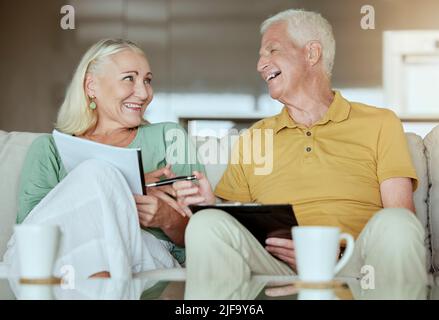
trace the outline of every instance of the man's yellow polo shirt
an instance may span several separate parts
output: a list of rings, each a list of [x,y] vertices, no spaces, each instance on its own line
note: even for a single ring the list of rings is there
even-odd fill
[[[259,121],[249,129],[248,136],[252,143],[244,145],[244,134],[240,137],[232,155],[234,162],[229,164],[215,191],[216,196],[227,200],[268,204],[281,203],[292,203],[299,225],[321,225],[336,226],[357,237],[370,218],[383,207],[380,194],[380,183],[389,178],[396,177],[411,177],[415,190],[417,186],[417,176],[409,153],[407,141],[400,121],[392,111],[347,101],[336,91],[335,97],[323,119],[309,128],[296,123],[290,116],[286,107],[278,115]],[[248,159],[258,152],[250,149],[255,146],[256,137],[261,142],[263,155],[270,154],[271,148],[273,160],[270,170],[259,170],[262,166],[259,158]],[[272,145],[266,141],[272,133]]]

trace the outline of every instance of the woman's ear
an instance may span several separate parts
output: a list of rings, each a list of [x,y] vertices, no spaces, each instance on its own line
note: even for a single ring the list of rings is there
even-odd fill
[[[84,88],[85,86],[85,91],[88,97],[95,97],[96,95],[96,83],[94,77],[89,73],[87,73],[85,79]]]
[[[306,45],[307,49],[307,53],[308,51],[307,57],[308,63],[312,66],[316,65],[321,59],[322,53],[322,47],[320,42],[318,41],[311,41]]]

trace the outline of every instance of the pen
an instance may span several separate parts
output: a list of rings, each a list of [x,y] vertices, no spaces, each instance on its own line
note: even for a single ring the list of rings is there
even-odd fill
[[[197,179],[195,175],[190,175],[192,176],[180,176],[152,183],[147,184],[144,186],[148,187],[152,187],[168,185],[172,184],[177,181],[185,181],[195,180]]]

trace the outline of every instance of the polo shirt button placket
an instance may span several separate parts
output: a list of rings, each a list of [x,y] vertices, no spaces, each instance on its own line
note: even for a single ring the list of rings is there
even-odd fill
[[[310,163],[312,155],[311,157],[311,155],[312,147],[309,145],[305,147],[305,152],[306,156],[305,157],[305,161],[306,163]],[[312,132],[308,130],[304,132],[307,138],[310,138],[312,136]],[[308,143],[311,144],[312,144],[312,140],[309,140]]]

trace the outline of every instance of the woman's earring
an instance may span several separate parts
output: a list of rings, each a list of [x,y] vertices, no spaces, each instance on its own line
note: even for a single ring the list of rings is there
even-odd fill
[[[93,97],[90,97],[91,103],[90,101],[89,107],[90,109],[95,110],[96,108],[96,103],[94,102],[95,96],[91,96]]]

